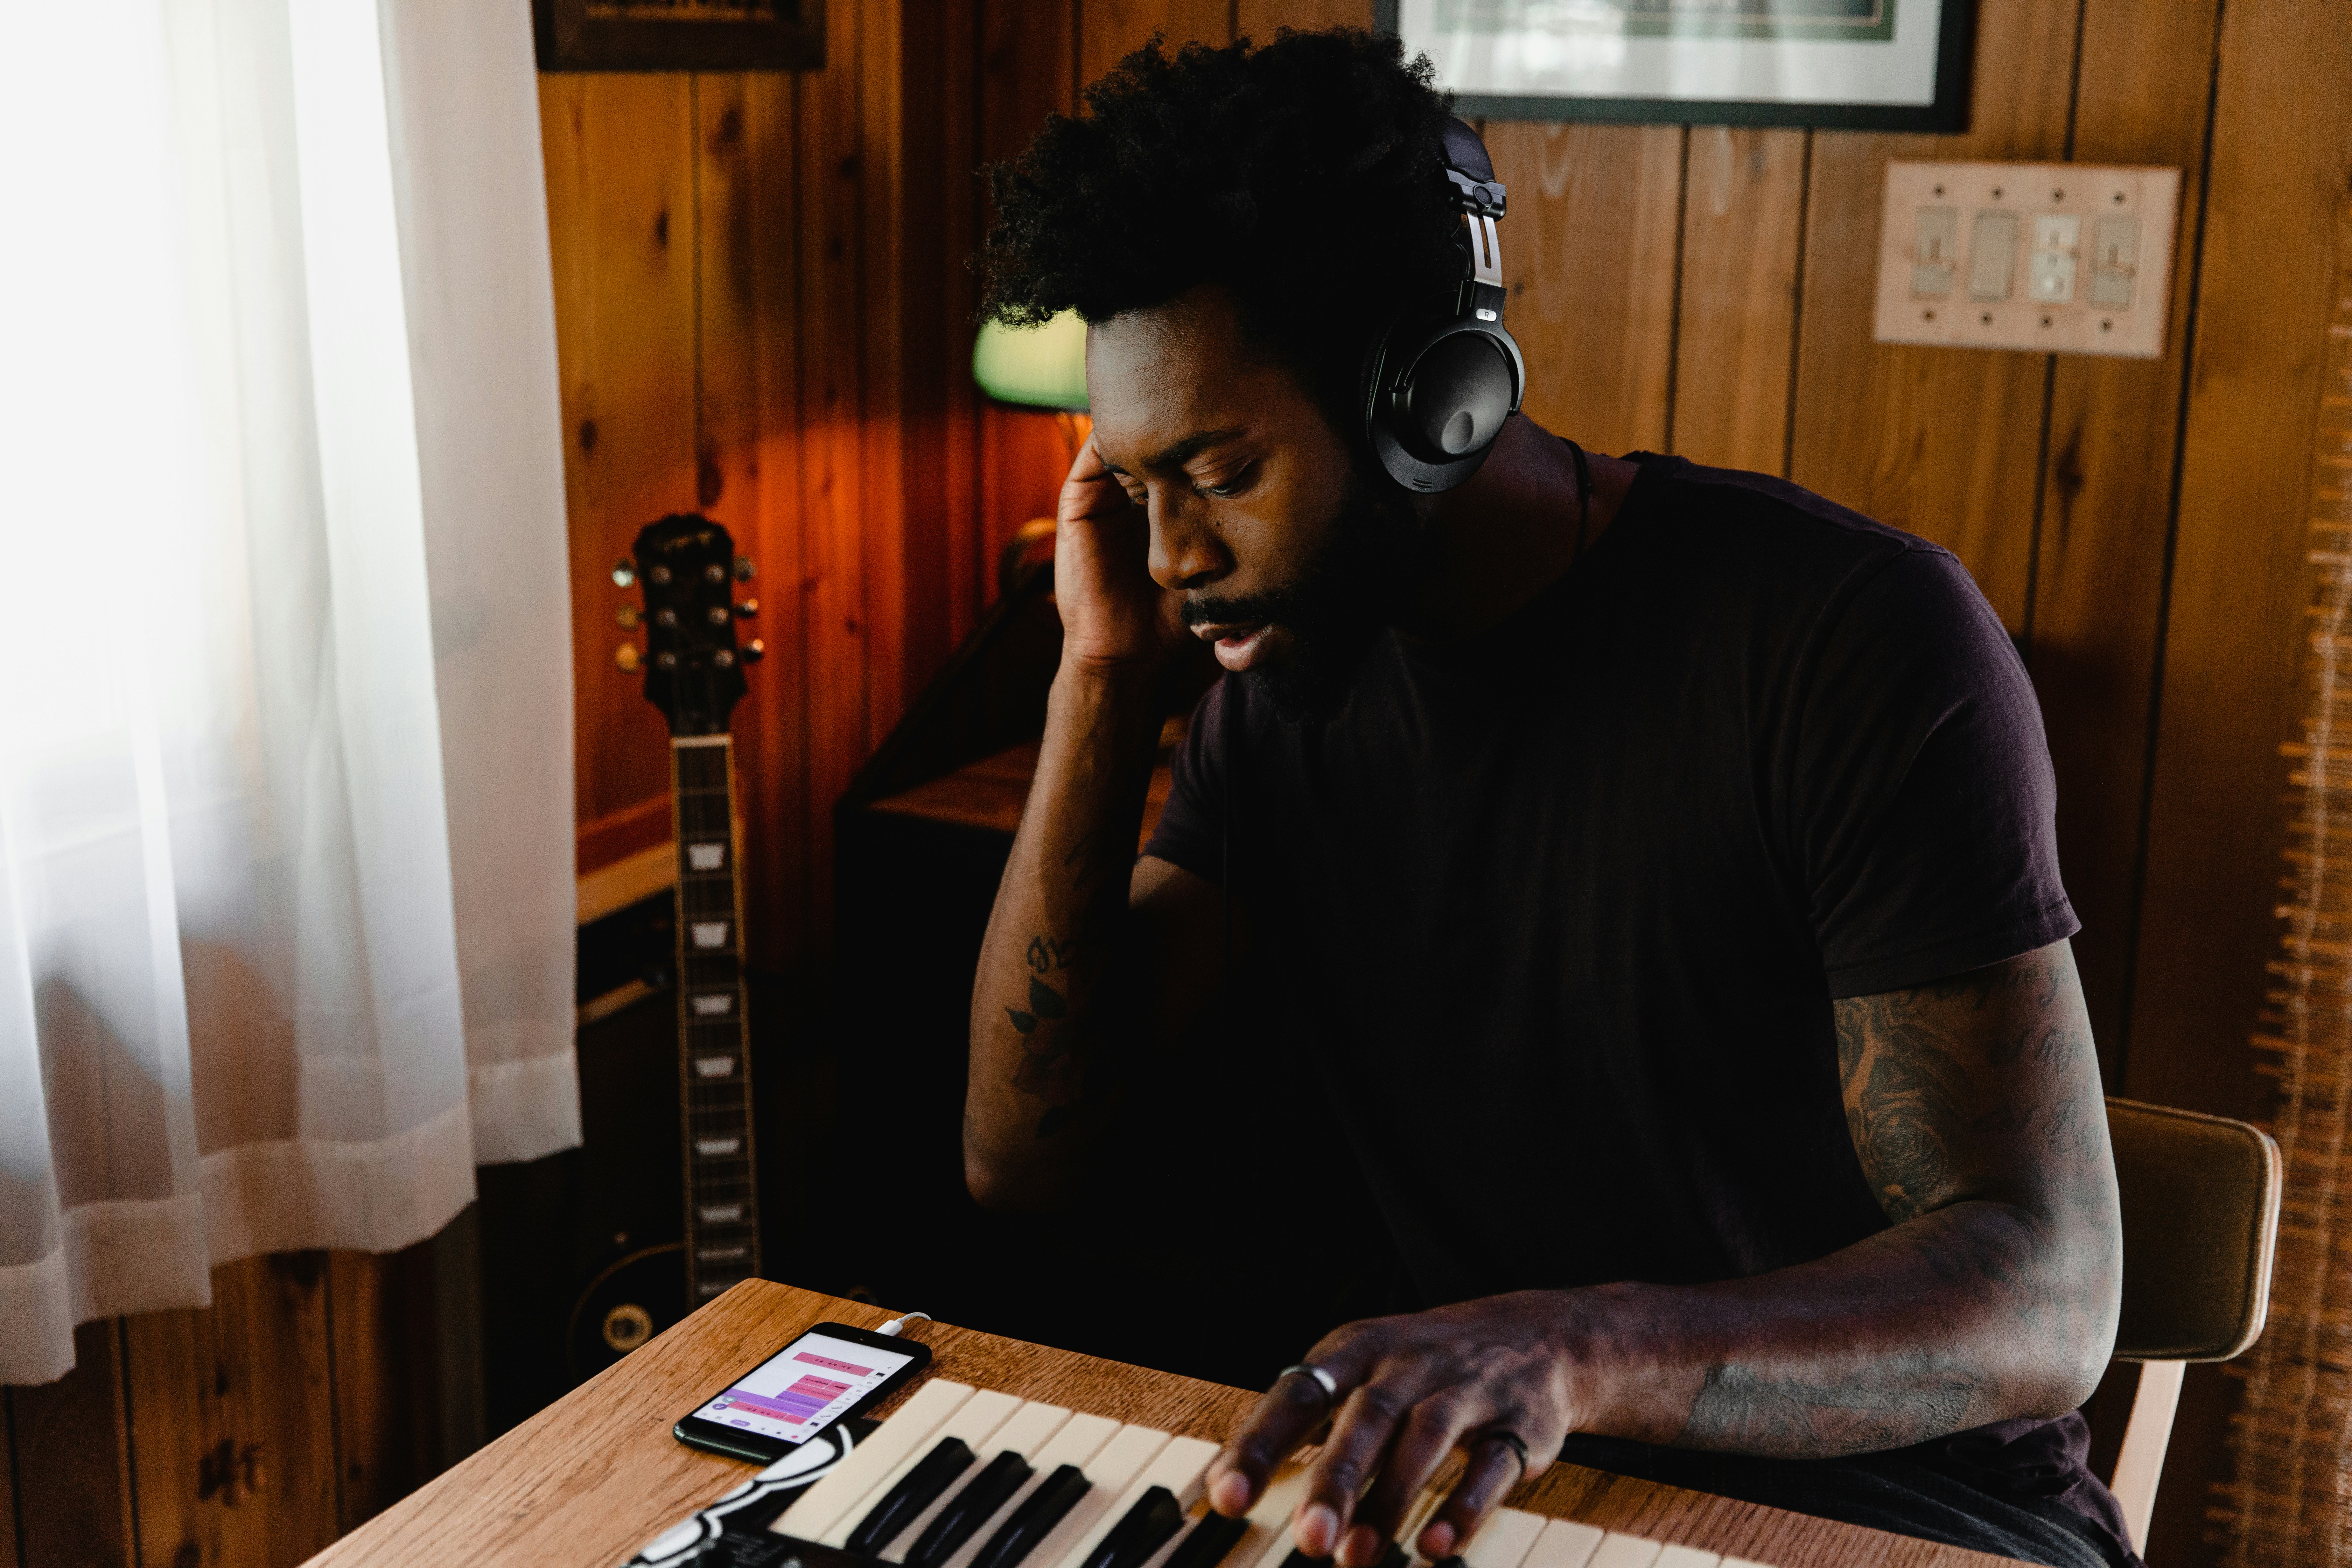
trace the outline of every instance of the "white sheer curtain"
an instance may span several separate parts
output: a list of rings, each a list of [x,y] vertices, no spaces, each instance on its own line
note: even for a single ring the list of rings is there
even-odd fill
[[[257,1251],[318,1247],[393,1249],[433,1233],[472,1197],[475,1161],[529,1158],[574,1142],[570,643],[554,336],[528,0],[79,0],[9,8],[0,61],[0,1382],[43,1382],[69,1370],[76,1321],[208,1300],[211,1265]]]

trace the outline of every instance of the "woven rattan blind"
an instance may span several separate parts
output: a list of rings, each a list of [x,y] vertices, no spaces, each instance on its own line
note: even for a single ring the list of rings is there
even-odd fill
[[[2292,796],[2281,947],[2256,1050],[2278,1093],[2271,1130],[2282,1151],[2285,1183],[2268,1327],[2252,1352],[2231,1370],[2244,1379],[2243,1401],[2231,1435],[2235,1473],[2219,1491],[2210,1517],[2228,1532],[2225,1560],[2233,1564],[2338,1563],[2352,1560],[2352,206],[2340,218],[2335,268],[2336,307],[2326,344],[2307,550],[2306,657],[2302,737],[2284,746]]]

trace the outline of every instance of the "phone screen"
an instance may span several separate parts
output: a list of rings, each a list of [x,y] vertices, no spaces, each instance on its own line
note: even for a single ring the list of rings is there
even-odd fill
[[[787,1444],[797,1444],[820,1432],[917,1357],[911,1354],[851,1342],[813,1330],[736,1381],[734,1384],[693,1412],[694,1417]]]

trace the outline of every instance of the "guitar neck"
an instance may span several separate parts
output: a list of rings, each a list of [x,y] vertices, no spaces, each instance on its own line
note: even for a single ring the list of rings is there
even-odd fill
[[[688,1300],[689,1310],[761,1270],[750,1049],[741,964],[740,848],[732,803],[732,750],[730,737],[719,735],[676,737],[672,742],[672,792],[677,866],[677,938]]]

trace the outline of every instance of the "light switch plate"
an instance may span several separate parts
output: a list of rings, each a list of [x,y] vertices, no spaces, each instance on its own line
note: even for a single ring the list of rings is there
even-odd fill
[[[2164,352],[2180,183],[2178,168],[2099,166],[2068,163],[1923,163],[1890,161],[1886,167],[1874,331],[1877,342],[2156,358]]]

